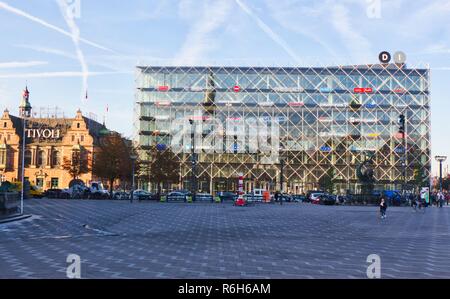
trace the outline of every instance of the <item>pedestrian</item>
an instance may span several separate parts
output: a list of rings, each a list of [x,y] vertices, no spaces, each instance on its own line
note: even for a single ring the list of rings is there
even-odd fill
[[[444,197],[443,193],[441,192],[439,192],[437,196],[437,207],[438,205],[441,209],[443,207]]]
[[[381,198],[380,207],[380,211],[381,219],[385,219],[386,217],[387,204],[385,199],[383,195]]]
[[[275,197],[275,201],[281,200],[280,201],[280,206],[282,204],[281,199],[282,201],[280,194],[280,192],[278,191],[276,191],[274,197]]]

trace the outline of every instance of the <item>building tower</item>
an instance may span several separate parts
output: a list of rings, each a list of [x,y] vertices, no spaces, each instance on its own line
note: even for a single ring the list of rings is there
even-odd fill
[[[25,91],[24,89],[22,99],[19,106],[19,113],[20,117],[31,117],[31,113],[32,107],[29,101],[29,92],[26,85]]]

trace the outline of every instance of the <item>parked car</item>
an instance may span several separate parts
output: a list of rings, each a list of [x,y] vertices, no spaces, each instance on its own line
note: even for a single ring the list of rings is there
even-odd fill
[[[295,194],[297,195],[292,195],[292,201],[295,202],[306,202],[307,199],[305,195],[299,195]]]
[[[108,190],[105,188],[101,182],[91,182],[90,187],[88,187],[88,198],[91,199],[108,199],[110,198],[110,194]]]
[[[130,199],[131,194],[127,192],[123,191],[116,191],[114,192],[113,193],[113,199],[120,200],[126,200]]]
[[[47,198],[61,198],[61,193],[64,191],[61,189],[53,188],[55,189],[48,189],[44,192],[43,196]]]
[[[342,195],[338,195],[337,198],[337,204],[343,204],[347,202],[348,200],[346,196]]]
[[[62,189],[62,190],[59,196],[60,196],[61,199],[69,199],[71,198],[71,194],[68,188],[64,189]]]
[[[199,202],[202,201],[202,202],[207,201],[213,202],[214,200],[213,196],[211,194],[203,193],[197,193],[196,195],[195,193],[195,197],[194,200]]]
[[[223,191],[225,192],[218,192],[217,194],[222,202],[225,201],[235,201],[238,197],[238,195],[236,193],[228,191]]]
[[[313,203],[314,204],[319,204],[320,202],[320,196],[326,194],[323,192],[314,192],[309,195],[309,202]]]
[[[319,204],[324,205],[332,205],[336,204],[336,196],[331,194],[323,194],[319,196]]]
[[[173,191],[169,193],[168,193],[167,197],[167,201],[182,201],[186,202],[187,201],[187,197],[189,193],[180,191]]]
[[[306,196],[306,201],[308,202],[312,202],[312,197],[314,193],[314,199],[317,200],[317,196],[321,194],[324,194],[325,192],[321,190],[309,190],[311,191],[307,191]]]
[[[246,193],[248,194],[244,194],[243,197],[246,201],[251,202],[262,202],[263,200],[263,196],[258,194],[250,193]]]
[[[281,193],[279,196],[278,200],[275,199],[275,201],[277,201],[281,200],[285,202],[289,202],[293,201],[292,196],[286,193]]]
[[[133,195],[133,199],[138,200],[152,200],[156,199],[156,197],[153,193],[140,189],[136,190],[134,190]]]

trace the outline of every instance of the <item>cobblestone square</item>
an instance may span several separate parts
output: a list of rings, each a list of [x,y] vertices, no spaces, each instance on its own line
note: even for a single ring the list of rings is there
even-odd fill
[[[369,264],[366,260],[369,254],[378,254],[381,259],[381,278],[450,278],[450,233],[449,228],[450,208],[428,208],[425,213],[415,212],[409,207],[389,207],[386,220],[380,221],[377,207],[357,206],[324,206],[294,203],[280,205],[270,204],[259,204],[248,207],[235,207],[230,204],[194,203],[173,203],[85,200],[61,200],[39,199],[25,202],[25,212],[34,216],[25,220],[0,225],[0,278],[66,278],[67,260],[68,254],[78,254],[81,259],[81,278],[367,278],[366,271]]]

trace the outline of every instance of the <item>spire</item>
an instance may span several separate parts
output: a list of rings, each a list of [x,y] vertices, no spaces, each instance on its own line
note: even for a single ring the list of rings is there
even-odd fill
[[[31,115],[31,111],[32,107],[29,101],[29,95],[30,93],[26,85],[25,89],[23,91],[22,98],[19,107],[19,112],[21,117],[30,117]]]

